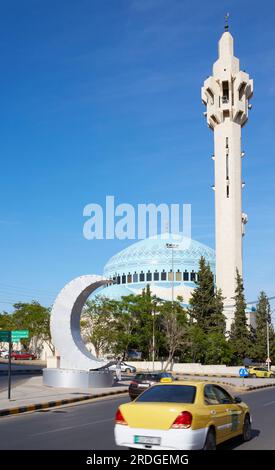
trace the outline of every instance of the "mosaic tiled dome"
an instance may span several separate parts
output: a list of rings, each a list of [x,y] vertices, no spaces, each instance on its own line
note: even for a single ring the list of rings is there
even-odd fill
[[[180,270],[197,271],[200,258],[203,256],[210,265],[212,271],[215,272],[215,253],[213,249],[197,241],[173,234],[163,234],[160,236],[156,236],[145,239],[131,245],[118,253],[109,259],[104,268],[104,276],[110,278],[118,274],[120,275],[130,273],[150,270],[152,273],[156,270],[160,271],[164,270],[168,272],[171,268],[172,251],[173,253],[174,271]],[[176,244],[179,246],[171,250],[166,245],[170,243]]]

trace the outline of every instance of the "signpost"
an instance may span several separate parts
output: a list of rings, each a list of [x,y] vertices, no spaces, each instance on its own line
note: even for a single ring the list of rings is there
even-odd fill
[[[12,331],[6,330],[0,330],[0,342],[5,342],[9,343],[9,352],[8,373],[8,399],[12,398],[11,397],[11,363],[12,343],[15,342],[19,342],[21,338],[28,338],[29,336],[29,331],[27,330],[16,330]]]
[[[243,384],[242,384],[244,387],[244,378],[248,376],[249,374],[248,370],[247,369],[243,367],[244,368],[240,368],[239,371],[239,376],[243,378]]]

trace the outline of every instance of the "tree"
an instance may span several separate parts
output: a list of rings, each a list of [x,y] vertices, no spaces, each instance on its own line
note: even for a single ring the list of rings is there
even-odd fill
[[[218,332],[213,331],[206,336],[206,345],[205,364],[230,364],[232,359],[233,352],[231,344],[227,341],[224,335]]]
[[[246,304],[244,294],[244,290],[243,281],[241,276],[238,270],[236,270],[236,276],[235,303],[235,307],[234,320],[231,326],[230,339],[230,343],[233,349],[235,362],[238,364],[241,364],[244,358],[249,356],[251,350],[250,333],[247,325],[246,312]]]
[[[186,314],[178,301],[175,302],[165,301],[160,308],[161,320],[163,327],[165,336],[164,337],[164,341],[167,348],[168,354],[168,358],[166,363],[163,370],[167,370],[169,364],[172,368],[172,363],[175,353],[183,346],[186,341],[186,337],[187,321]]]
[[[202,256],[199,263],[198,279],[196,283],[197,285],[191,295],[189,312],[191,319],[194,319],[197,325],[206,333],[213,331],[224,333],[225,329],[225,318],[223,314],[223,299],[221,290],[215,290],[214,277],[209,265]]]
[[[85,342],[91,342],[94,346],[96,357],[99,357],[99,355],[111,352],[115,341],[115,334],[116,336],[114,325],[115,324],[114,315],[117,309],[117,305],[116,301],[107,299],[106,297],[97,296],[95,299],[87,301],[81,320],[81,326],[83,337]]]
[[[21,340],[21,343],[27,347],[31,345],[35,354],[39,354],[43,342],[47,343],[53,353],[54,353],[54,347],[51,340],[50,325],[50,309],[43,306],[38,302],[34,301],[30,303],[17,302],[19,303],[14,304],[14,313],[9,314],[10,320],[10,329],[15,330],[29,330],[29,340]]]
[[[267,328],[269,329],[270,351],[274,350],[273,349],[274,337],[274,330],[272,325],[270,304],[265,292],[261,291],[258,298],[258,302],[256,308],[256,327],[254,332],[253,353],[253,359],[260,362],[265,362],[267,357]]]
[[[138,341],[137,337],[138,325],[138,314],[136,308],[136,298],[132,293],[131,295],[122,297],[121,301],[117,302],[117,311],[114,324],[116,340],[115,339],[114,351],[116,355],[121,356],[124,361],[128,353],[127,352],[131,345],[135,346]]]

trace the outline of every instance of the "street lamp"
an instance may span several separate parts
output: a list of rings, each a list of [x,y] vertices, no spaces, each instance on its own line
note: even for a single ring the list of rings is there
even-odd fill
[[[266,323],[266,328],[267,346],[267,363],[268,371],[270,371],[270,346],[269,329],[269,323],[267,318]],[[272,320],[272,316],[275,311],[275,309],[274,308],[271,312],[271,318]]]
[[[158,306],[157,301],[155,304],[154,302],[154,307],[152,313],[153,320],[152,329],[152,369],[154,373],[155,365],[155,316],[159,314],[156,312],[157,304]]]
[[[166,247],[169,249],[171,249],[172,257],[172,308],[173,310],[174,298],[174,249],[177,249],[179,246],[179,244],[170,243],[166,243]]]

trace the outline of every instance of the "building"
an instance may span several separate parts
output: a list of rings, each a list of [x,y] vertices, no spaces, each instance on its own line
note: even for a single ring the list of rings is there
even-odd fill
[[[104,267],[103,276],[111,280],[113,284],[101,288],[94,293],[93,296],[100,294],[113,299],[119,299],[123,296],[141,293],[144,288],[149,284],[153,294],[162,299],[167,300],[172,300],[172,294],[175,300],[180,295],[183,299],[183,304],[187,306],[192,290],[194,289],[198,271],[200,258],[203,256],[209,264],[214,275],[215,273],[215,254],[213,249],[205,245],[194,240],[184,239],[180,235],[166,233],[161,236],[156,236],[145,239],[131,245],[110,258]],[[172,248],[166,245],[172,245]]]
[[[219,57],[213,66],[213,75],[207,78],[202,89],[202,99],[207,108],[205,114],[209,128],[214,132],[214,154],[215,182],[213,187],[215,195],[216,281],[217,287],[221,289],[224,297],[225,313],[227,317],[227,328],[229,328],[234,318],[234,303],[233,298],[235,294],[236,281],[236,269],[242,276],[242,241],[244,234],[244,227],[247,221],[247,215],[242,212],[242,191],[244,184],[242,177],[242,159],[244,155],[241,144],[241,131],[248,119],[248,111],[251,107],[249,101],[253,93],[253,82],[247,73],[240,70],[239,60],[234,55],[234,42],[226,24],[226,30],[222,35],[219,42]]]

